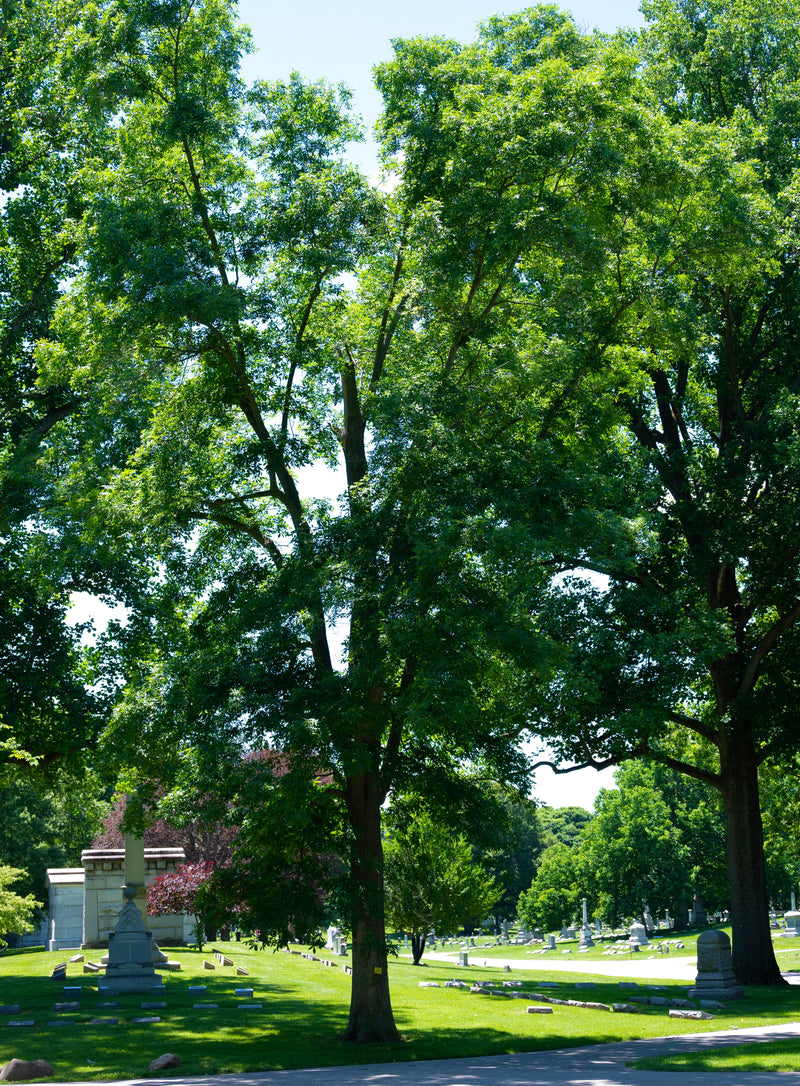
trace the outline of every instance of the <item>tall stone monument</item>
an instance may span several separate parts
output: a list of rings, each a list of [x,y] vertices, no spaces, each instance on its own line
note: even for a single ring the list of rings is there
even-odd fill
[[[582,900],[582,925],[579,942],[579,950],[587,950],[595,946],[588,923],[588,915],[587,902],[584,897]]]
[[[126,833],[124,837],[125,847],[124,872],[125,884],[123,888],[123,904],[128,900],[132,900],[139,910],[142,916],[146,916],[145,854],[144,839],[131,833]],[[135,894],[126,896],[129,887],[135,888]]]
[[[151,933],[146,930],[142,914],[135,902],[138,887],[131,885],[124,888],[124,894],[127,900],[120,913],[114,931],[109,934],[108,951],[105,978],[102,987],[116,993],[139,993],[146,992],[155,985],[158,980],[153,962],[153,942]]]

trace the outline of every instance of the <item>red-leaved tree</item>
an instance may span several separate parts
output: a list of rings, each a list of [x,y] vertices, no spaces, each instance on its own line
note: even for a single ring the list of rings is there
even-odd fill
[[[189,914],[194,918],[195,940],[198,950],[202,951],[203,946],[207,896],[206,888],[214,869],[214,863],[206,860],[190,864],[179,864],[174,872],[168,872],[154,879],[147,888],[147,911],[150,916]]]
[[[149,822],[144,831],[144,842],[146,848],[183,847],[187,864],[196,864],[200,861],[210,862],[214,865],[225,865],[230,862],[238,831],[237,827],[216,822],[210,824],[200,819],[175,826],[159,818]],[[91,847],[95,849],[112,849],[124,847],[124,835],[122,825],[127,805],[127,796],[119,795],[104,820],[102,832],[93,839]]]

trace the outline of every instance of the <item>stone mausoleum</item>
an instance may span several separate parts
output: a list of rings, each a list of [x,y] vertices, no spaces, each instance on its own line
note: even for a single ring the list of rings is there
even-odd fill
[[[95,849],[84,851],[81,856],[83,866],[78,868],[50,869],[46,873],[49,898],[46,950],[57,950],[65,948],[98,948],[107,946],[109,932],[113,931],[124,903],[122,888],[126,881],[125,862],[125,849]],[[157,944],[178,944],[191,939],[193,920],[187,916],[151,916],[145,921]],[[144,880],[146,886],[155,878],[167,872],[174,872],[178,864],[186,861],[183,848],[145,848],[144,853]]]

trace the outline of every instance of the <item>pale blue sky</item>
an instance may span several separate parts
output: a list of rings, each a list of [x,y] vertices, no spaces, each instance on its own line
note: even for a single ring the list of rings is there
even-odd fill
[[[285,79],[294,69],[309,79],[323,78],[332,83],[345,83],[354,93],[354,108],[371,129],[380,111],[382,100],[372,84],[372,66],[392,57],[392,38],[440,35],[466,42],[474,38],[477,25],[491,16],[524,9],[529,4],[505,4],[499,0],[406,0],[391,4],[361,0],[291,0],[267,5],[261,0],[239,0],[240,19],[252,29],[257,53],[244,59],[243,71],[246,79]],[[643,21],[638,9],[640,0],[613,0],[603,5],[586,0],[561,5],[569,9],[582,29],[596,28],[608,32],[620,27],[641,26]],[[375,161],[369,147],[353,155],[370,172]]]

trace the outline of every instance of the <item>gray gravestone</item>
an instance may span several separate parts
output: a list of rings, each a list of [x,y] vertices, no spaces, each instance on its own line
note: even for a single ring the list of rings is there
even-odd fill
[[[723,931],[711,930],[701,933],[697,941],[697,956],[698,970],[695,985],[688,993],[691,997],[707,999],[721,1000],[744,997],[744,990],[733,973],[730,937]]]
[[[630,928],[630,935],[628,940],[628,944],[633,947],[646,945],[650,945],[646,930],[644,925],[635,921]]]
[[[708,918],[701,899],[700,895],[695,895],[693,901],[693,906],[689,918],[689,927],[700,927],[705,926],[708,922]]]
[[[800,936],[800,912],[793,910],[784,913],[784,917],[786,925],[786,929],[783,935],[790,937]]]

